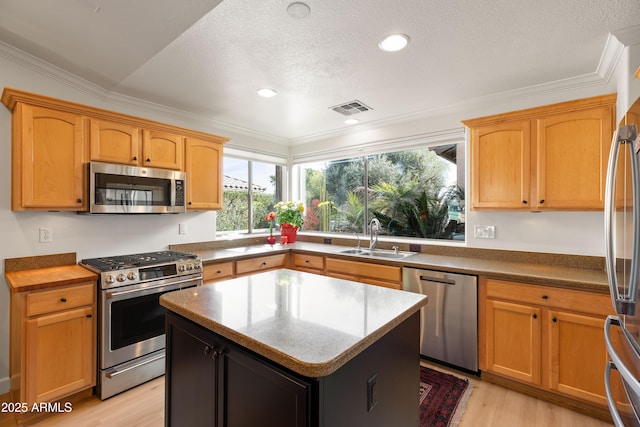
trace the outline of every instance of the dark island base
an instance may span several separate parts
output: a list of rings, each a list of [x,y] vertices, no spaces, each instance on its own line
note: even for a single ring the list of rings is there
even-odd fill
[[[297,374],[190,321],[171,312],[167,312],[166,321],[167,346],[165,426],[218,426],[222,427],[269,426],[350,427],[358,425],[374,427],[386,427],[392,425],[415,427],[419,425],[418,391],[419,383],[419,312],[407,319],[332,374],[324,377],[310,378]]]

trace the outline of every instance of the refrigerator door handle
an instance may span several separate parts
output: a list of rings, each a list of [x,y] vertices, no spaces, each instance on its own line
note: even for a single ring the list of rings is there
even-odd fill
[[[622,326],[622,322],[620,318],[616,316],[610,315],[605,320],[604,334],[606,347],[611,361],[619,372],[623,380],[636,396],[640,396],[640,381],[634,377],[634,374],[626,366],[616,351],[612,343],[610,329],[612,325],[620,327]]]
[[[614,250],[615,244],[614,240],[615,194],[615,181],[621,146],[626,148],[630,152],[633,195],[637,193],[640,182],[640,174],[638,170],[638,164],[635,154],[634,143],[637,136],[637,128],[633,125],[620,127],[614,132],[611,146],[606,178],[604,215],[605,219],[605,236],[606,248],[605,253],[606,267],[612,303],[618,313],[633,315],[635,311],[638,287],[638,270],[640,259],[640,243],[637,239],[632,242],[632,250],[629,282],[624,284],[626,291],[624,295],[620,295],[618,279],[616,273],[616,262]],[[633,197],[633,225],[635,233],[640,229],[640,197]]]
[[[604,381],[607,401],[614,424],[617,427],[625,427],[622,419],[617,409],[615,401],[613,397],[611,386],[611,370],[616,368],[613,362],[608,361],[605,366]]]

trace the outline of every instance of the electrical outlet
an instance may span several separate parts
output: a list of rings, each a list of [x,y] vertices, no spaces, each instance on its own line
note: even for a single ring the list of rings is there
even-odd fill
[[[474,230],[474,237],[477,239],[495,239],[495,226],[491,225],[475,225]]]
[[[50,228],[40,227],[39,230],[39,242],[41,243],[45,243],[52,242],[53,240],[52,233],[52,229]]]
[[[187,228],[185,223],[179,223],[179,234],[183,234],[181,235],[187,234]]]

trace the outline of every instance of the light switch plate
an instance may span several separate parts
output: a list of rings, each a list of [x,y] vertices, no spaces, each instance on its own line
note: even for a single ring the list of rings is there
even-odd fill
[[[495,239],[495,226],[491,225],[475,225],[474,230],[474,237],[477,239]]]

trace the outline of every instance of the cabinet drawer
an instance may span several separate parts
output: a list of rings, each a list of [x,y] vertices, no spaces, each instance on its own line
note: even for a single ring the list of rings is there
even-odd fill
[[[402,272],[401,267],[392,266],[369,263],[349,261],[340,259],[326,258],[327,267],[327,271],[352,275],[356,275],[362,277],[368,277],[385,281],[389,281],[402,282]]]
[[[592,292],[557,288],[520,283],[493,279],[486,279],[487,298],[503,299],[538,305],[538,306],[560,308],[567,310],[592,314],[605,316],[612,313],[610,297],[605,294],[601,294]]]
[[[324,257],[322,256],[302,254],[294,254],[294,266],[296,267],[312,269],[323,270],[324,268]]]
[[[284,267],[286,262],[287,254],[283,253],[284,254],[279,254],[254,258],[236,261],[236,270],[237,274],[243,274],[280,267]]]
[[[26,315],[31,316],[78,307],[94,304],[95,298],[95,291],[97,286],[94,282],[82,285],[28,293],[26,297]]]
[[[203,270],[203,282],[206,283],[212,281],[219,280],[223,278],[227,278],[233,276],[233,260],[228,262],[218,263],[216,264],[204,265]]]

